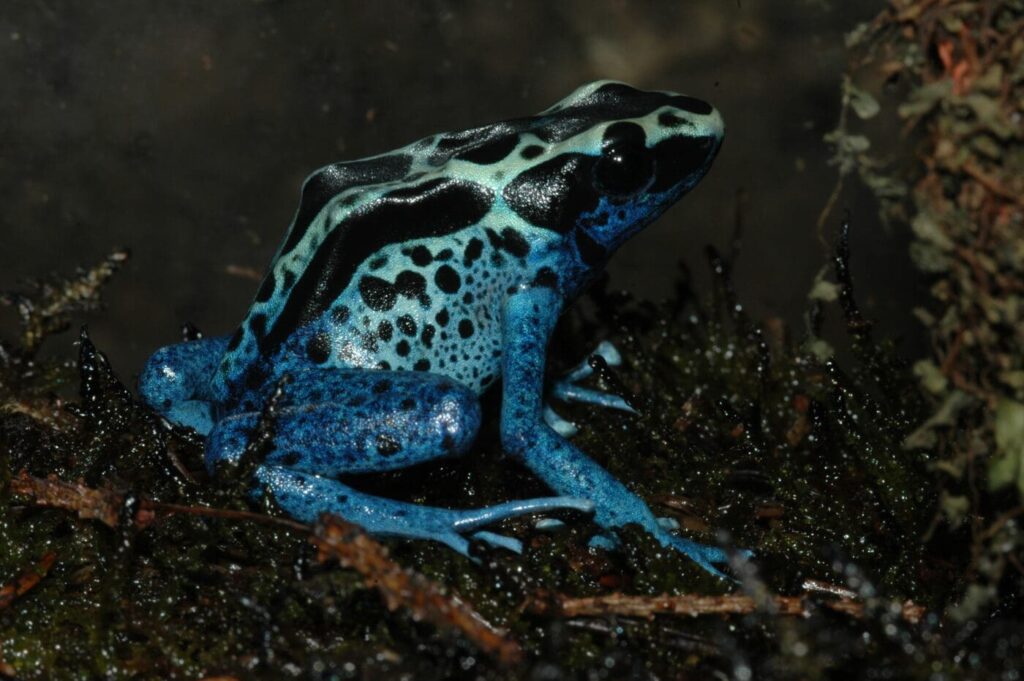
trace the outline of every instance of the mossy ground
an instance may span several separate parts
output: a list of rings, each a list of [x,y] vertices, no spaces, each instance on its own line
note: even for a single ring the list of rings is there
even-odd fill
[[[1020,666],[1020,649],[1006,644],[1022,630],[1010,598],[992,619],[952,623],[942,611],[965,587],[959,577],[970,557],[961,535],[934,527],[938,496],[926,453],[904,450],[903,441],[928,413],[915,377],[887,342],[871,340],[842,273],[837,284],[847,303],[824,309],[847,320],[851,334],[833,342],[847,359],[825,359],[830,347],[816,335],[818,308],[803,335],[747,318],[730,288],[726,261],[714,255],[715,290],[697,300],[681,271],[677,298],[664,304],[642,303],[599,287],[562,323],[552,348],[553,370],[575,363],[601,337],[615,342],[627,360],[622,368],[600,370],[594,384],[629,395],[640,416],[562,405],[558,410],[582,428],[574,441],[652,503],[658,514],[675,516],[690,538],[752,548],[758,553],[750,566],[737,565],[738,583],[718,581],[637,531],[625,530],[621,552],[588,549],[587,540],[598,529],[585,518],[566,517],[567,530],[547,535],[521,519],[502,528],[526,541],[524,555],[482,551],[474,563],[430,542],[394,542],[391,557],[456,592],[525,648],[523,662],[506,667],[462,638],[388,608],[356,572],[320,563],[303,532],[239,519],[167,514],[141,530],[129,521],[139,500],[253,510],[238,481],[209,479],[202,466],[202,442],[186,433],[167,431],[133,399],[103,358],[86,348],[79,366],[36,357],[7,342],[0,363],[0,468],[8,481],[19,470],[124,493],[126,521],[116,530],[5,492],[0,509],[0,575],[6,582],[53,551],[57,562],[41,582],[0,614],[1,657],[20,678],[198,678],[220,674],[244,678],[708,678],[845,678],[874,674],[896,678],[966,677]],[[808,590],[808,579],[840,585],[866,604],[862,620],[812,606],[808,618],[778,616],[768,607],[734,617],[560,617],[523,606],[541,595],[778,593],[832,599]],[[425,503],[469,507],[545,491],[538,481],[500,452],[491,402],[477,449],[462,460],[354,480],[363,489]],[[916,625],[901,619],[897,605],[910,598],[932,612]],[[82,383],[80,400],[61,401],[51,395]],[[269,502],[256,511],[276,513]]]

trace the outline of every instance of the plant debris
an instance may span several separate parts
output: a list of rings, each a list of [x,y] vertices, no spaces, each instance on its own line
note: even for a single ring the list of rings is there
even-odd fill
[[[0,292],[0,305],[14,306],[17,310],[22,330],[19,351],[26,357],[33,357],[46,337],[69,329],[72,315],[101,309],[100,290],[108,281],[129,259],[130,251],[126,249],[115,249],[105,260],[90,269],[80,271],[74,278],[65,280],[42,280],[31,282],[32,293]]]
[[[865,153],[851,163],[877,179],[867,184],[879,196],[884,219],[912,232],[911,257],[931,285],[932,305],[913,311],[930,332],[933,355],[919,359],[913,367],[932,409],[904,442],[908,450],[934,450],[940,504],[926,538],[970,547],[957,614],[966,617],[999,605],[1000,598],[1020,599],[1024,574],[1024,537],[1016,520],[1024,507],[1024,286],[1024,80],[1024,5],[1018,0],[890,0],[885,11],[850,37],[858,61],[852,75],[879,103],[876,120],[895,117],[915,146],[915,155],[898,163],[883,163]],[[836,138],[858,133],[865,141],[882,134],[879,126],[865,123],[861,131],[837,130]],[[888,184],[906,189],[898,193],[878,192]]]
[[[323,516],[317,526],[313,541],[319,551],[317,559],[322,563],[337,560],[342,566],[356,570],[366,578],[367,584],[381,592],[389,610],[404,609],[410,612],[415,619],[430,621],[439,627],[459,630],[484,651],[495,655],[505,664],[513,664],[521,660],[522,652],[519,645],[488,623],[474,610],[458,598],[446,595],[438,584],[392,561],[384,547],[372,539],[359,527],[333,516]]]
[[[0,587],[0,610],[6,609],[13,603],[15,599],[23,595],[36,586],[39,582],[49,571],[56,559],[56,553],[48,552],[41,558],[37,564],[27,569],[10,582]]]

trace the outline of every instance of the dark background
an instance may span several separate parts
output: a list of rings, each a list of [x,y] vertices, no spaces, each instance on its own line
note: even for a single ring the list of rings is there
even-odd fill
[[[840,79],[846,63],[842,34],[877,12],[882,2],[829,2],[825,0],[701,0],[650,2],[571,0],[563,2],[254,2],[6,1],[0,11],[0,290],[18,288],[24,278],[95,263],[116,245],[130,246],[135,256],[106,292],[109,310],[89,320],[94,339],[124,377],[137,372],[155,346],[178,340],[180,323],[190,320],[209,333],[229,333],[240,320],[258,284],[244,271],[262,272],[290,221],[303,177],[322,164],[390,150],[433,132],[460,129],[542,110],[588,80],[613,77],[643,88],[676,90],[710,100],[724,113],[728,137],[714,169],[699,187],[652,227],[624,247],[611,263],[612,286],[655,298],[669,294],[679,258],[704,278],[704,243],[726,248],[740,190],[745,192],[743,251],[734,271],[740,298],[757,317],[778,316],[798,325],[810,282],[825,260],[814,224],[837,178],[821,138],[837,121]],[[916,291],[904,237],[884,229],[866,192],[853,188],[837,205],[854,211],[854,268],[863,305],[888,334],[915,336],[919,331],[908,313]],[[0,335],[14,333],[14,312],[0,309]],[[71,354],[73,335],[49,344],[48,352]]]

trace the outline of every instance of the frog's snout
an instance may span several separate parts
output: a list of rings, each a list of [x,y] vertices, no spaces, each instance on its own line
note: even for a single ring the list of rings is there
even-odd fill
[[[698,123],[700,147],[706,152],[703,162],[699,163],[700,167],[696,177],[697,181],[707,172],[718,153],[724,140],[725,132],[724,120],[718,110],[712,107],[710,112]]]
[[[711,106],[711,112],[704,117],[702,124],[706,131],[707,135],[718,139],[719,146],[724,138],[725,132],[725,126],[724,121],[719,111]]]

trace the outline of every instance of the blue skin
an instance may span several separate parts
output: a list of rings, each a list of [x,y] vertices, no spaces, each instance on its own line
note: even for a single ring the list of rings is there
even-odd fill
[[[642,500],[565,438],[573,428],[543,404],[545,353],[558,316],[603,267],[611,253],[694,186],[710,167],[725,130],[718,112],[702,101],[669,93],[642,92],[617,82],[590,83],[541,114],[458,133],[432,136],[389,154],[325,167],[307,178],[295,219],[245,320],[233,337],[208,338],[162,348],[150,358],[139,380],[142,397],[168,420],[207,435],[206,460],[209,469],[240,458],[272,392],[288,376],[276,408],[275,432],[269,454],[256,470],[257,493],[269,493],[286,513],[308,523],[324,512],[336,513],[378,535],[437,540],[466,555],[471,538],[518,551],[519,541],[481,529],[505,518],[566,508],[590,512],[614,544],[614,529],[634,522],[714,575],[728,556],[721,548],[700,545],[671,533],[671,521],[656,518]],[[402,503],[362,493],[336,480],[340,474],[392,470],[468,451],[480,425],[479,395],[501,378],[501,440],[505,451],[519,459],[561,496],[510,502],[477,510],[452,510]],[[581,367],[555,387],[556,398],[630,411],[622,398],[573,385],[590,372]]]

